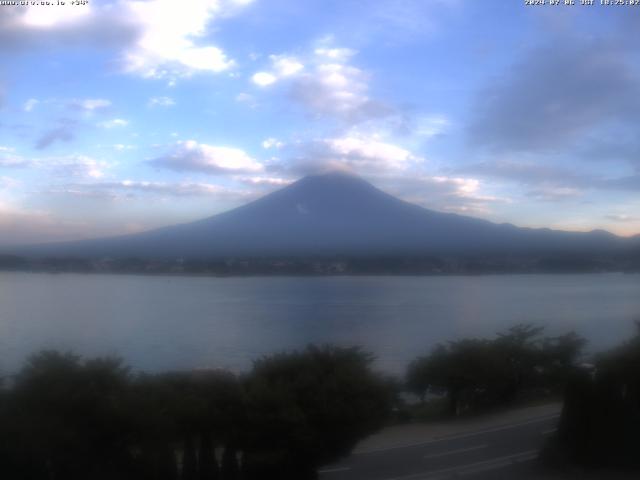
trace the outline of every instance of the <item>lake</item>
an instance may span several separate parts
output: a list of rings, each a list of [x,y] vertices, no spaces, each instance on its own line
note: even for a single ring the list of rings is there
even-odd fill
[[[302,347],[311,342],[362,346],[377,356],[376,366],[387,373],[401,373],[410,360],[426,352],[437,343],[466,336],[492,336],[516,323],[529,322],[545,326],[549,334],[558,334],[573,329],[589,339],[592,351],[613,346],[635,332],[634,319],[640,319],[640,276],[623,274],[372,277],[246,277],[222,278],[161,276],[0,273],[0,371],[12,371],[19,367],[27,355],[44,348],[69,349],[82,355],[119,355],[135,369],[150,371],[207,367],[221,367],[239,371],[249,369],[252,359],[272,352]]]

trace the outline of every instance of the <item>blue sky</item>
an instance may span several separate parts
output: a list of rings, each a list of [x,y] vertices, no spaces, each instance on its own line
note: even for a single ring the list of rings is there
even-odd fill
[[[430,208],[527,226],[580,230],[602,228],[624,235],[640,233],[640,53],[640,7],[526,6],[520,1],[488,0],[144,0],[94,0],[85,5],[0,6],[0,244],[83,238],[132,232],[202,218],[247,202],[308,174],[335,168],[351,170],[392,194]]]

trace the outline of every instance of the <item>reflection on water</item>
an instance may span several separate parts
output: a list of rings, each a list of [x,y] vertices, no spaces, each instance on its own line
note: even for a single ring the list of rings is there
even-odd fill
[[[590,340],[592,350],[613,346],[634,331],[633,320],[640,317],[640,276],[616,274],[588,275],[517,275],[462,277],[394,277],[212,278],[0,273],[0,370],[14,370],[28,353],[44,348],[70,349],[85,355],[115,354],[123,357],[135,369],[160,370],[215,366],[246,370],[253,358],[275,351],[299,347],[311,342],[363,346],[377,355],[379,369],[399,374],[409,361],[438,342],[463,336],[489,336],[517,322],[532,322],[546,326],[549,335],[575,329]]]

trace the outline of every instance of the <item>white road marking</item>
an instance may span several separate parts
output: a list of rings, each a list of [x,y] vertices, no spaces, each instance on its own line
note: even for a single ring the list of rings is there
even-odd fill
[[[430,440],[388,447],[357,452],[352,453],[352,455],[362,455],[419,446],[423,446],[446,441],[461,439],[484,434],[511,429],[531,424],[538,423],[558,418],[561,414],[557,413],[526,421],[513,424],[504,425],[497,427],[481,430],[437,438]]]
[[[514,464],[532,460],[536,458],[538,454],[538,450],[530,450],[510,455],[495,458],[483,461],[476,462],[469,464],[432,471],[428,471],[400,477],[389,478],[385,480],[434,480],[450,478],[451,474],[460,475],[466,475],[502,468]]]
[[[477,450],[489,447],[486,443],[482,445],[480,445],[464,448],[462,448],[445,452],[427,455],[424,456],[425,459],[437,458],[445,456]]]
[[[557,428],[552,428],[554,429],[545,430],[540,433],[543,435],[547,435],[555,433],[557,430]]]
[[[350,471],[350,467],[336,467],[338,468],[333,468],[321,470],[318,471],[319,474],[334,473],[346,471]]]

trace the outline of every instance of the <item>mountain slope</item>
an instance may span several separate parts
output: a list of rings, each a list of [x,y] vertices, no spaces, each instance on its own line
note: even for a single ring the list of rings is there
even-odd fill
[[[578,252],[609,253],[624,246],[630,241],[602,231],[585,233],[519,228],[509,224],[496,224],[480,219],[433,211],[405,202],[383,192],[360,178],[341,173],[330,173],[306,177],[289,186],[239,208],[196,222],[168,227],[134,235],[34,247],[30,253],[53,255],[95,256],[157,258],[164,257],[205,258],[229,256],[370,255],[524,253]]]

